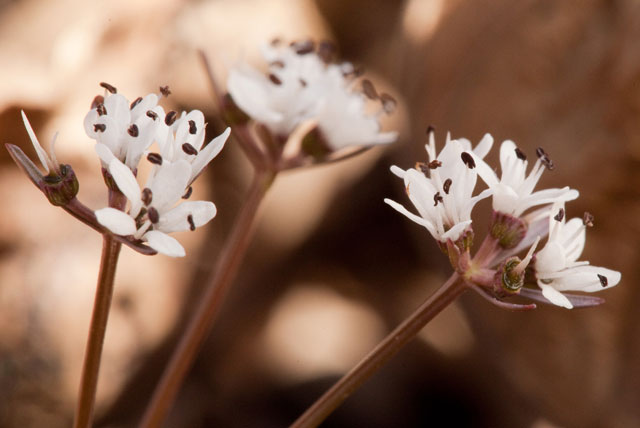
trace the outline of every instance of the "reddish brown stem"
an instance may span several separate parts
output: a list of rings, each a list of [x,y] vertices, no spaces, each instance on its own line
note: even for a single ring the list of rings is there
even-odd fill
[[[250,242],[258,209],[267,191],[275,178],[276,172],[257,172],[245,203],[220,255],[218,262],[204,293],[159,383],[143,418],[141,426],[148,428],[161,426],[174,400],[185,377],[192,365],[202,345],[210,331],[224,299],[237,273]]]
[[[444,284],[381,342],[350,371],[345,375],[330,389],[326,392],[292,424],[290,428],[303,428],[316,427],[368,379],[378,371],[410,341],[415,337],[426,324],[464,292],[468,288],[455,272]]]
[[[92,316],[89,331],[81,378],[78,402],[75,415],[74,428],[87,428],[91,426],[99,372],[101,357],[113,290],[114,281],[118,257],[121,247],[121,243],[114,240],[113,236],[109,234],[103,234],[103,248],[100,268]]]

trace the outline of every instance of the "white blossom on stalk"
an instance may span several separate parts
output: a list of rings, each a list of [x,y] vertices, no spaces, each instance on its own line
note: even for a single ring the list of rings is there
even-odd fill
[[[448,240],[456,241],[471,224],[471,211],[478,201],[490,196],[492,190],[488,189],[475,196],[473,194],[477,179],[476,160],[484,158],[493,144],[493,138],[487,133],[473,150],[470,141],[465,139],[451,140],[448,135],[446,143],[440,154],[436,156],[435,142],[433,132],[429,131],[429,142],[426,147],[430,163],[418,166],[421,170],[412,168],[405,171],[393,165],[391,169],[393,173],[404,180],[407,194],[420,215],[413,214],[400,204],[385,198],[386,203],[415,222],[425,227],[437,241],[444,242]]]
[[[565,219],[564,202],[560,201],[554,204],[549,220],[549,237],[546,246],[536,254],[534,267],[538,285],[541,289],[544,297],[556,305],[570,309],[574,306],[562,292],[572,290],[588,292],[594,292],[615,286],[621,279],[620,272],[601,267],[590,266],[588,261],[577,261],[583,250],[585,244],[586,228],[592,221],[592,217],[586,213],[584,219],[574,218],[566,222]]]
[[[130,169],[135,170],[143,153],[155,141],[158,125],[165,116],[162,107],[158,105],[159,96],[155,94],[149,94],[143,98],[138,98],[131,103],[123,96],[117,93],[115,88],[107,84],[100,84],[107,89],[105,97],[95,97],[93,108],[85,115],[84,126],[86,134],[96,141],[96,151],[101,159],[104,167],[108,166],[114,157],[126,164]]]
[[[336,64],[330,63],[331,46],[322,42],[317,49],[313,42],[307,41],[286,46],[280,42],[263,47],[262,53],[269,66],[268,73],[264,74],[244,64],[231,70],[227,84],[230,95],[238,107],[255,120],[265,125],[273,134],[284,139],[304,122],[311,119],[317,121],[317,127],[330,149],[337,150],[350,145],[365,145],[391,143],[398,137],[395,132],[381,133],[378,115],[367,113],[367,94],[353,90],[357,73],[350,63]],[[380,112],[392,110],[395,102],[389,95],[376,93],[369,81],[362,81],[370,98],[379,99],[382,105]]]
[[[178,241],[167,234],[172,232],[193,230],[205,224],[215,216],[217,207],[210,201],[187,201],[177,204],[184,194],[192,176],[192,168],[188,161],[182,159],[155,165],[155,171],[150,176],[145,187],[141,189],[132,171],[118,159],[112,159],[108,166],[108,170],[121,191],[131,203],[128,213],[109,207],[95,211],[98,222],[115,234],[127,236],[132,235],[136,239],[147,241],[149,246],[159,252],[174,257],[181,257],[185,255],[184,249]]]
[[[216,137],[203,148],[206,126],[203,113],[198,110],[193,110],[187,113],[183,111],[179,119],[170,119],[168,125],[165,120],[159,121],[157,133],[157,141],[160,148],[160,153],[163,162],[176,162],[180,160],[186,160],[191,166],[192,172],[189,180],[189,184],[194,181],[204,168],[222,149],[230,133],[229,127],[223,133]]]
[[[516,217],[520,217],[523,212],[535,206],[553,203],[557,201],[568,201],[576,199],[579,195],[578,191],[567,187],[541,190],[534,192],[534,188],[539,180],[545,168],[553,169],[553,163],[545,152],[540,147],[537,151],[538,159],[527,177],[526,172],[528,162],[525,154],[517,147],[513,141],[507,140],[502,143],[500,150],[501,178],[499,180],[493,169],[483,162],[478,162],[478,174],[493,191],[493,209],[498,212]]]

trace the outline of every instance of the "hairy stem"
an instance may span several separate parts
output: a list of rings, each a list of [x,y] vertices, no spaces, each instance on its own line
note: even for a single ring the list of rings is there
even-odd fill
[[[204,293],[159,383],[143,418],[141,426],[148,428],[161,426],[177,394],[182,383],[212,327],[225,297],[238,271],[251,239],[257,212],[261,202],[276,176],[275,172],[262,172],[258,169],[246,200],[221,253],[215,269],[210,277]]]
[[[91,426],[102,352],[113,291],[114,280],[118,258],[122,243],[116,241],[111,234],[104,234],[101,262],[93,310],[86,347],[80,384],[78,404],[76,410],[74,428],[87,428]]]
[[[426,324],[464,292],[468,288],[455,272],[448,280],[401,324],[395,329],[352,369],[327,391],[292,424],[290,428],[316,427],[366,381],[379,370],[409,342],[415,337]]]

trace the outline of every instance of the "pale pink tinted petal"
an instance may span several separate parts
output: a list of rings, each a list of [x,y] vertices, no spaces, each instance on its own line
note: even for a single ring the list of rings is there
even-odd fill
[[[150,247],[161,253],[171,257],[184,257],[186,253],[183,247],[177,240],[162,232],[153,230],[146,233],[142,238],[147,241]]]
[[[125,236],[134,234],[136,230],[135,220],[127,214],[119,210],[108,207],[102,209],[96,210],[95,213],[97,220],[100,224],[104,226],[112,232],[116,234]]]

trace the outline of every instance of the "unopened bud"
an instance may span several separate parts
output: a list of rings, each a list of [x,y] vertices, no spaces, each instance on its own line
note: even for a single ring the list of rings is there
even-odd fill
[[[524,271],[515,268],[520,264],[520,259],[516,257],[513,257],[506,260],[496,272],[495,285],[494,283],[496,293],[507,291],[507,293],[513,294],[518,292],[524,284]]]
[[[526,234],[528,227],[525,221],[517,217],[495,211],[494,210],[489,230],[490,235],[497,240],[500,246],[505,249],[513,248],[520,243]]]
[[[41,186],[42,190],[52,205],[57,206],[63,206],[68,204],[71,200],[75,198],[79,190],[79,183],[75,174],[70,165],[61,164],[59,168],[60,175],[54,172],[44,177]]]

